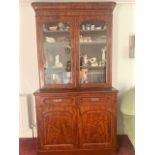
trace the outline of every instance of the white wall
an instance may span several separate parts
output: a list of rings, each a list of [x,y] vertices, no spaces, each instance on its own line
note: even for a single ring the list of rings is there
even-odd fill
[[[35,112],[34,99],[33,92],[37,90],[39,87],[38,69],[37,62],[37,55],[36,38],[35,19],[35,15],[33,10],[30,4],[28,3],[22,3],[22,5],[20,5],[20,59],[20,88],[19,105],[20,103],[19,109],[20,111],[24,111],[24,109],[21,109],[27,106],[28,112],[26,113],[20,113],[19,118],[20,116],[19,132],[19,136],[22,137],[31,137],[36,135],[36,129]],[[28,125],[26,128],[26,125],[21,122],[25,122],[28,121]],[[23,102],[23,97],[27,102],[28,103]],[[27,115],[27,116],[24,115],[28,114]]]
[[[31,6],[29,5],[24,5],[20,7],[20,93],[25,94],[30,94],[34,92],[39,86],[38,72],[37,61],[37,55],[36,38],[35,19],[35,15],[33,10]]]
[[[133,58],[129,58],[129,35],[134,34],[134,13],[135,7],[134,9],[134,4],[128,3],[124,3],[122,4],[118,4],[114,11],[113,20],[113,43],[112,72],[112,77],[113,87],[117,88],[119,91],[119,95],[117,107],[117,133],[120,134],[124,134],[123,130],[122,117],[120,110],[120,104],[121,98],[124,92],[135,85],[134,69],[134,65],[135,59]]]
[[[123,134],[122,121],[121,114],[119,110],[120,102],[121,97],[126,90],[134,86],[134,59],[129,58],[129,35],[134,33],[134,3],[118,3],[114,11],[113,30],[113,62],[112,60],[113,67],[112,71],[113,79],[112,77],[113,86],[119,90],[119,98],[117,106],[118,111],[117,118],[118,118],[117,123],[117,134]],[[33,92],[38,89],[39,85],[38,75],[37,60],[36,38],[35,21],[35,15],[33,10],[29,2],[23,3],[20,6],[20,94],[27,94],[33,96]],[[27,135],[25,134],[24,138]]]
[[[120,91],[121,92],[131,87],[132,86],[134,86],[134,60],[133,58],[129,58],[129,35],[133,34],[134,32],[134,4],[118,4],[114,11],[113,24],[113,68],[112,72],[113,76],[113,86],[119,89]]]

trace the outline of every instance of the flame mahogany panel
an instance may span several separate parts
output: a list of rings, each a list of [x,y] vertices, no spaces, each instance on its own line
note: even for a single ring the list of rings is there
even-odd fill
[[[35,92],[36,105],[38,128],[38,149],[41,154],[42,155],[46,152],[47,153],[51,152],[52,153],[57,152],[58,150],[63,152],[70,151],[73,153],[77,152],[81,155],[83,151],[89,153],[85,150],[91,151],[90,150],[102,151],[102,153],[109,151],[115,152],[116,144],[116,106],[117,92],[116,90],[102,91],[89,91],[84,92],[80,91],[60,92]],[[44,152],[43,154],[40,152]]]

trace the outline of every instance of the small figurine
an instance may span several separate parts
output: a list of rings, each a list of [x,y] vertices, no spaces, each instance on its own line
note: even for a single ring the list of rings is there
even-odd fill
[[[88,59],[86,54],[80,57],[80,66],[85,66],[85,68],[88,64]]]
[[[46,37],[46,42],[50,43],[54,43],[55,42],[55,38],[51,37]]]
[[[92,57],[94,58],[91,58],[87,61],[89,61],[91,67],[98,67],[98,65],[96,57]]]
[[[67,61],[66,70],[67,72],[71,72],[71,61],[69,61],[71,60]]]
[[[64,30],[64,24],[61,22],[59,22],[58,25],[59,30],[62,31]]]
[[[83,57],[83,66],[87,66],[88,62],[87,56],[86,53]]]
[[[56,55],[55,58],[55,67],[63,67],[63,65],[60,61],[59,59],[59,55]]]
[[[88,77],[88,69],[86,67],[85,69],[81,69],[80,74],[81,83],[88,83],[88,79],[87,81]]]
[[[101,49],[102,57],[102,62],[104,66],[105,64],[106,59],[105,61],[106,57],[106,55],[105,57],[107,47],[105,45],[105,47]]]

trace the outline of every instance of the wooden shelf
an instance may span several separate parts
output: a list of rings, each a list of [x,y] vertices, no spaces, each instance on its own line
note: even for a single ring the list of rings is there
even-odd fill
[[[66,41],[67,42],[63,41],[61,42],[55,42],[51,43],[47,42],[44,42],[44,46],[51,48],[54,47],[65,47],[65,46],[70,44],[69,40],[68,42]]]
[[[97,41],[85,42],[80,42],[80,45],[91,45],[102,44],[106,44],[106,41],[102,40],[101,41]]]
[[[80,66],[80,69],[84,69],[95,70],[102,70],[103,69],[104,71],[104,67],[102,66],[93,67],[89,66],[88,67],[84,66]]]
[[[48,70],[65,70],[67,68],[63,67],[48,67],[44,69]]]
[[[100,30],[80,30],[81,33],[97,33],[106,32],[106,30],[102,29]]]
[[[44,30],[45,35],[46,33],[50,34],[48,33],[52,34],[56,34],[69,33],[69,31],[67,30],[52,30],[54,31],[48,30]]]

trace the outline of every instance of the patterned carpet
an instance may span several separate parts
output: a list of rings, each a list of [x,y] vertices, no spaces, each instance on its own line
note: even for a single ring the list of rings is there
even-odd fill
[[[37,155],[37,143],[36,138],[22,138],[24,139],[19,139],[19,155]],[[118,135],[117,138],[118,149],[117,150],[117,155],[134,155],[135,153],[134,149],[131,143],[126,135]]]

